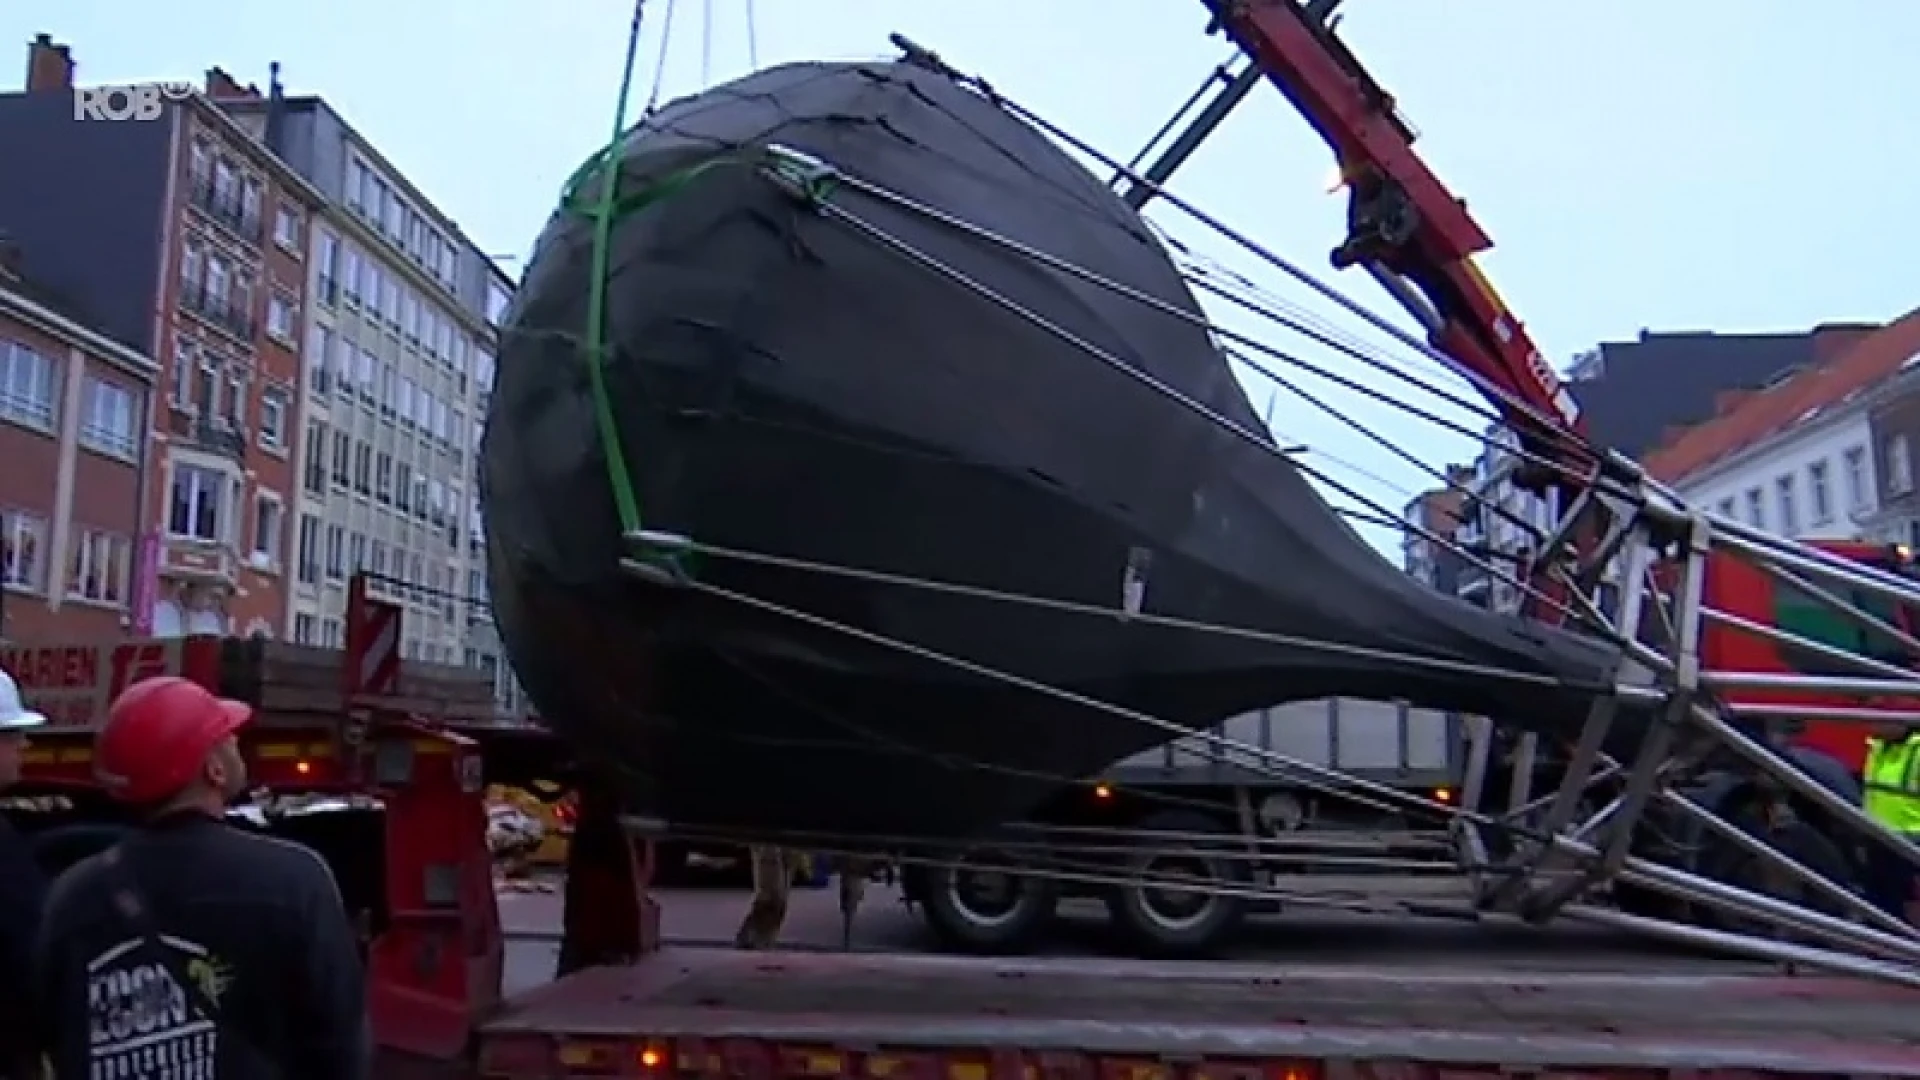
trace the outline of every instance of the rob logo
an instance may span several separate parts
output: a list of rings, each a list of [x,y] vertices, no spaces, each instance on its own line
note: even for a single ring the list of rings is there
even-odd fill
[[[185,100],[195,92],[194,85],[186,83],[149,83],[77,88],[73,91],[73,120],[78,121],[154,121],[161,116],[167,103]]]

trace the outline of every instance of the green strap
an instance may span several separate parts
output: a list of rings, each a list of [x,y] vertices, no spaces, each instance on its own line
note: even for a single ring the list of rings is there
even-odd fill
[[[610,141],[597,160],[602,183],[598,208],[594,213],[594,237],[591,261],[587,319],[590,382],[596,421],[606,457],[612,492],[623,531],[630,535],[642,531],[640,504],[633,487],[606,383],[605,367],[608,357],[606,337],[606,306],[612,227],[619,202],[620,161],[619,146],[626,128],[625,118],[632,88],[640,39],[644,0],[636,0]]]
[[[709,170],[741,160],[739,153],[722,153],[647,184],[639,191],[621,194],[621,144],[627,129],[626,115],[635,73],[645,0],[635,2],[611,137],[606,145],[570,177],[563,191],[562,209],[587,214],[593,224],[586,334],[590,385],[596,426],[607,462],[608,477],[623,535],[635,538],[644,532],[640,504],[634,487],[607,382],[606,366],[612,356],[607,339],[607,309],[613,227],[617,221],[678,193]],[[831,190],[831,178],[809,163],[775,154],[766,171],[796,194],[822,201]],[[588,207],[583,189],[596,175],[601,183],[593,204]],[[677,563],[678,552],[651,552],[650,561]]]

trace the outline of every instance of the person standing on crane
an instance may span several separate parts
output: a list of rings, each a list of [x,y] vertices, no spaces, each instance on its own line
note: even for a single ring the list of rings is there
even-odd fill
[[[226,826],[223,813],[247,782],[235,734],[252,716],[249,705],[215,696],[189,680],[165,676],[137,683],[115,700],[95,745],[96,773],[106,791],[138,812],[142,823],[125,841],[72,867],[53,884],[38,948],[37,983],[50,1059],[58,1076],[202,1075],[229,1078],[273,1077],[356,1080],[371,1076],[371,1043],[362,967],[354,934],[331,870],[308,848]]]
[[[1867,815],[1892,832],[1906,837],[1910,843],[1920,844],[1920,727],[1897,724],[1887,726],[1868,739],[1868,751],[1863,770],[1864,787],[1863,808]],[[1880,843],[1872,843],[1868,855],[1866,899],[1889,914],[1905,920],[1908,906],[1915,900],[1915,885],[1920,876],[1905,858]]]
[[[35,1034],[32,967],[34,942],[46,904],[47,884],[29,845],[4,816],[0,814],[0,1080],[38,1076],[39,1049]],[[0,669],[0,793],[5,791],[20,781],[28,732],[45,724],[44,716],[25,707],[15,679]]]

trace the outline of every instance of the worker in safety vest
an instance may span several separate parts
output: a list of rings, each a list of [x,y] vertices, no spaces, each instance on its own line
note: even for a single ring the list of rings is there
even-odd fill
[[[229,1080],[267,1079],[365,1080],[372,1068],[364,973],[356,938],[330,868],[308,848],[227,825],[224,811],[246,786],[246,768],[236,738],[252,709],[180,678],[162,677],[135,683],[112,704],[93,751],[101,786],[135,812],[141,823],[124,841],[67,869],[51,888],[37,952],[37,986],[50,1058],[58,1077],[206,1076]]]
[[[34,1039],[37,1024],[31,1018],[34,1004],[31,998],[33,945],[46,903],[47,884],[26,840],[0,814],[0,1080],[37,1076],[39,1051]],[[0,670],[0,793],[20,781],[28,732],[46,723],[43,715],[25,708],[15,679]]]
[[[1868,739],[1868,752],[1863,771],[1864,789],[1863,808],[1868,816],[1893,832],[1906,836],[1911,842],[1920,843],[1920,728],[1891,724]],[[1913,899],[1917,870],[1897,853],[1886,849],[1886,844],[1871,844],[1867,879],[1867,899],[1885,912],[1904,919],[1908,905]]]

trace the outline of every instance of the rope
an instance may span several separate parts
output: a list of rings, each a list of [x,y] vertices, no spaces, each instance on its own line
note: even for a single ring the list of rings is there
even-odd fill
[[[1453,371],[1495,402],[1539,426],[1550,440],[1578,452],[1604,457],[1605,449],[1563,426],[1512,391],[1457,363],[1435,346],[1420,339],[1204,209],[1146,177],[1108,153],[1029,108],[999,93],[984,79],[948,68],[942,73],[1132,183],[1141,186],[1197,222],[1404,347]]]
[[[746,0],[746,25],[750,68],[756,71],[760,69],[756,4],[754,0]]]
[[[633,553],[658,568],[675,558],[700,554],[702,548],[645,532],[602,369],[606,351],[605,332],[606,256],[613,224],[673,196],[713,169],[728,165],[757,165],[774,181],[814,210],[1004,306],[1012,302],[911,245],[828,200],[840,187],[850,188],[1119,295],[1345,384],[1352,381],[1251,338],[1212,326],[1210,321],[1090,270],[809,157],[788,152],[730,152],[717,155],[623,195],[603,181],[596,207],[584,207],[580,190],[595,176],[618,172],[616,143],[584,164],[570,182],[565,205],[592,218],[596,226],[590,317],[596,327],[592,386],[610,484],[624,534],[646,550]],[[1063,340],[1197,413],[1212,424],[1274,453],[1258,436],[1090,343],[1068,333]],[[1346,484],[1305,463],[1292,464],[1346,495],[1391,515]],[[1535,590],[1469,552],[1461,556],[1487,573],[1530,593]],[[1271,369],[1235,351],[1234,356],[1293,392],[1304,393]],[[1056,336],[1065,333],[1040,316],[1015,306],[1015,312]],[[1446,539],[1400,522],[1439,546],[1454,547]],[[1541,593],[1541,600],[1574,618],[1575,612]],[[671,577],[685,577],[686,566],[673,566]],[[1219,627],[1212,631],[1234,634],[1239,628]],[[1395,402],[1419,415],[1425,411]]]
[[[657,110],[663,91],[670,47],[673,39],[672,30],[676,0],[667,0],[662,27],[661,38],[652,82],[647,100],[642,111],[643,116],[650,116]]]
[[[858,178],[812,156],[774,146],[764,172],[821,215],[847,226],[876,244],[990,302],[1263,453],[1282,458],[1336,492],[1385,515],[1392,511],[1353,487],[1272,445],[1271,433],[1251,430],[1139,367],[1089,341],[1042,314],[1025,307],[970,274],[943,261],[830,200],[831,192],[843,187],[892,204],[1002,248],[1050,270],[1069,275],[1159,312],[1265,352],[1286,355],[1248,336],[1234,333],[1171,303],[1059,257]],[[1494,577],[1506,578],[1502,569],[1411,520],[1403,528],[1436,546],[1453,550],[1469,564]],[[1515,581],[1518,588],[1567,619],[1585,624],[1585,614],[1526,583]],[[1240,357],[1245,363],[1278,382],[1285,382],[1268,368]],[[1618,638],[1611,627],[1593,625],[1592,630]],[[1288,356],[1290,361],[1313,370],[1304,361]]]
[[[1291,648],[1347,658],[1393,663],[1431,671],[1484,677],[1516,685],[1548,688],[1564,684],[1556,677],[1297,636],[1146,612],[1129,612],[1101,605],[1006,591],[925,577],[823,562],[687,540],[684,546],[711,559],[741,562],[797,572],[1088,617],[1125,622]]]
[[[738,159],[737,154],[720,154],[695,166],[644,186],[641,190],[622,196],[620,145],[625,133],[645,0],[636,0],[612,137],[604,150],[587,163],[569,184],[567,205],[579,211],[581,183],[596,176],[602,182],[588,216],[594,226],[587,327],[590,382],[599,436],[608,459],[608,478],[623,528],[629,537],[646,538],[604,370],[608,361],[607,312],[613,225],[622,217],[652,205],[682,189],[707,170]],[[743,593],[687,579],[686,584],[717,597],[927,659],[1123,719],[1184,735],[1201,734],[1152,716],[899,640]],[[1304,786],[1334,782],[1384,797],[1412,809],[1444,813],[1459,811],[1383,785],[1355,781],[1353,777],[1245,743],[1216,736],[1208,740],[1216,746],[1282,772]],[[1265,441],[1179,391],[1041,320],[1040,326],[1228,431],[1271,451]],[[761,162],[772,179],[819,206],[831,189],[842,184],[858,187],[858,183],[814,163],[776,154],[773,162]],[[819,207],[824,212],[899,253],[997,302],[1007,302],[986,286],[839,207]],[[657,538],[644,544],[656,558],[664,545],[676,554],[701,549],[686,539],[667,546]],[[1018,244],[955,218],[947,224],[977,232],[1006,247]],[[779,561],[767,555],[707,548],[708,553],[769,562]],[[874,575],[872,571],[797,565],[788,560],[793,569]],[[1063,263],[1052,268],[1086,278],[1089,272]],[[1044,264],[1057,260],[1030,249],[1020,252]],[[1459,815],[1492,824],[1484,815]],[[993,599],[1030,599],[1001,593]],[[1106,617],[1117,617],[1110,609],[1099,609]],[[1342,648],[1323,641],[1318,647]],[[1033,320],[1036,313],[1020,312]]]
[[[1350,381],[1248,336],[1215,328],[1208,320],[1073,263],[850,174],[833,165],[789,152],[721,153],[609,201],[610,185],[601,185],[598,207],[584,208],[579,189],[604,169],[613,147],[584,164],[571,182],[565,205],[592,217],[610,235],[611,224],[670,198],[713,169],[731,165],[754,165],[811,208],[1004,307],[1013,302],[875,225],[828,200],[841,187],[855,190],[1146,306],[1336,380]],[[633,516],[621,515],[623,532],[650,547],[646,560],[657,566],[666,558],[700,553],[698,545],[671,544],[644,532],[604,381],[596,378],[593,389],[616,507],[633,507]],[[1271,453],[1278,451],[1217,412],[1189,398],[1123,360],[1053,325],[1042,316],[1014,305],[1009,309],[1104,363],[1195,412],[1211,423]],[[1350,486],[1297,459],[1293,464],[1341,493],[1392,516]],[[1461,556],[1487,573],[1530,593],[1531,587],[1471,553]],[[1296,394],[1302,391],[1268,367],[1234,351],[1232,355]],[[594,316],[603,321],[607,275],[598,263],[591,284],[601,303]],[[1453,547],[1446,539],[1401,522],[1438,546]],[[1571,618],[1576,613],[1541,593],[1541,599]],[[605,352],[603,324],[598,351]],[[1215,632],[1234,633],[1238,628],[1224,627]],[[1397,402],[1417,414],[1424,412]]]

